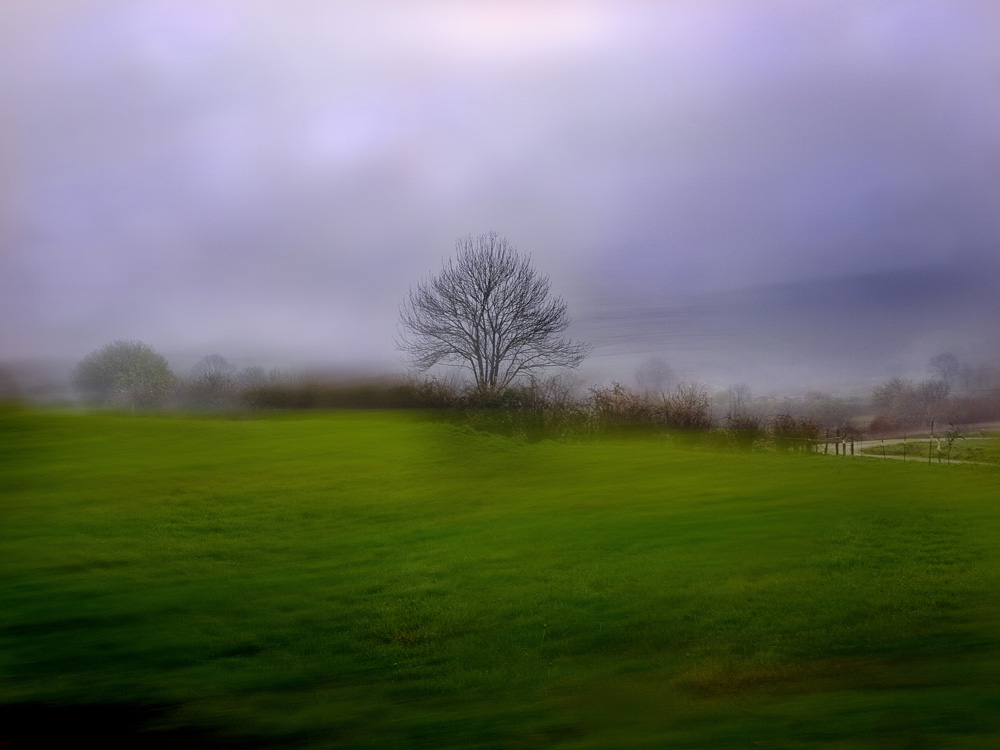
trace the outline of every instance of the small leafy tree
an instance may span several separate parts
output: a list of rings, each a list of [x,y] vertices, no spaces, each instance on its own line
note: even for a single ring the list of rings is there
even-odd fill
[[[72,380],[75,387],[87,401],[108,406],[126,407],[134,411],[138,408],[156,408],[164,405],[172,393],[176,380],[165,359],[146,344],[132,340],[117,340],[89,354],[78,363],[73,372]]]
[[[947,446],[947,459],[950,463],[952,449],[955,442],[960,439],[964,439],[964,432],[961,428],[951,424],[945,434],[945,438]]]

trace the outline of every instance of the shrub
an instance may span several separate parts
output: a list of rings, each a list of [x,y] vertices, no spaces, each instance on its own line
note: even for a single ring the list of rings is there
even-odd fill
[[[89,354],[78,363],[73,372],[72,382],[86,401],[103,405],[132,408],[156,408],[165,405],[173,391],[176,379],[164,358],[143,342],[129,340],[117,340]]]

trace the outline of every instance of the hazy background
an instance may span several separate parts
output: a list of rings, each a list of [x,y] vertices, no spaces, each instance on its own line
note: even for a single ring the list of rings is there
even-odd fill
[[[924,374],[928,357],[947,350],[975,362],[1000,355],[1000,4],[996,0],[568,2],[426,2],[6,0],[0,12],[0,362],[67,368],[86,353],[116,338],[140,338],[182,370],[205,354],[220,353],[238,365],[360,367],[380,371],[403,368],[393,344],[399,302],[412,284],[439,268],[460,235],[498,230],[532,258],[569,303],[574,335],[595,345],[583,376],[628,380],[640,360],[659,355],[681,375],[721,386],[744,380],[756,389],[866,382],[891,374]]]

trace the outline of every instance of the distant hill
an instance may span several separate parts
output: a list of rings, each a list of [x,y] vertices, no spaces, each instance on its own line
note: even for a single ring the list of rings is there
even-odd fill
[[[1000,300],[995,279],[983,269],[931,268],[752,286],[675,300],[641,292],[628,301],[604,301],[578,316],[578,335],[595,343],[597,355],[638,357],[648,353],[661,356],[674,367],[684,369],[699,377],[757,381],[783,387],[805,380],[860,382],[895,374],[924,376],[927,359],[948,350],[972,361],[988,360],[1000,353]]]

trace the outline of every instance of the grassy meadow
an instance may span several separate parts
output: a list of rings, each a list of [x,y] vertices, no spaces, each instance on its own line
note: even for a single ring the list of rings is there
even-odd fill
[[[950,450],[946,438],[935,438],[931,439],[926,436],[918,436],[908,440],[904,443],[896,439],[885,445],[872,444],[863,451],[867,455],[904,457],[908,460],[937,462],[958,461],[985,463],[1000,465],[1000,436],[991,435],[972,435],[953,440]]]
[[[87,415],[7,409],[0,414],[0,741],[28,748],[58,721],[79,721],[126,746],[131,732],[145,732],[135,746],[346,748],[979,748],[1000,745],[1000,472],[991,466],[906,463],[828,456],[725,452],[658,438],[527,443],[398,412],[359,412],[245,417]]]

